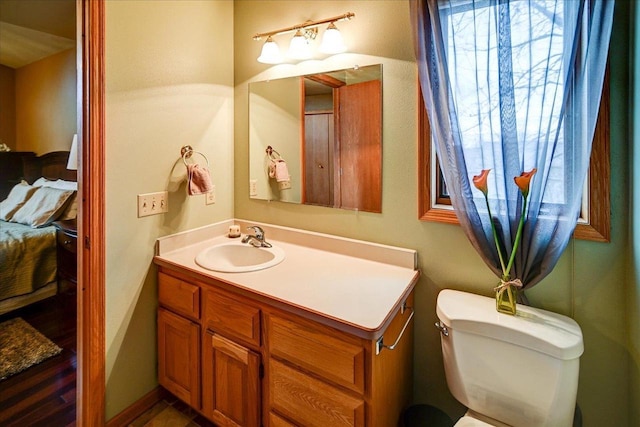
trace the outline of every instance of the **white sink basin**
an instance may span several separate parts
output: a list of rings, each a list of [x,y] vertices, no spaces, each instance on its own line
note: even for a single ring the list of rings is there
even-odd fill
[[[285,257],[284,251],[280,247],[262,248],[257,248],[248,244],[244,244],[238,241],[220,244],[205,249],[196,256],[195,261],[198,265],[206,269],[221,272],[226,272],[230,273],[255,271],[265,269],[276,265],[283,261]]]

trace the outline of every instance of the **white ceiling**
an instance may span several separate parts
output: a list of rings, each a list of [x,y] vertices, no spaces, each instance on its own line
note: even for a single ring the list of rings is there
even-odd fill
[[[75,16],[76,6],[75,0],[0,0],[0,64],[16,69],[75,46],[76,22]]]

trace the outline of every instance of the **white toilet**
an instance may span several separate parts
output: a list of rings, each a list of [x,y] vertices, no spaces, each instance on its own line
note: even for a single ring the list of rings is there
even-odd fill
[[[437,307],[444,365],[448,386],[454,397],[468,408],[467,413],[456,423],[455,427],[474,426],[527,426],[571,427],[574,416],[579,372],[579,359],[584,349],[581,329],[573,319],[551,312],[518,304],[517,314],[513,316],[496,312],[495,299],[459,291],[443,290],[438,294]]]

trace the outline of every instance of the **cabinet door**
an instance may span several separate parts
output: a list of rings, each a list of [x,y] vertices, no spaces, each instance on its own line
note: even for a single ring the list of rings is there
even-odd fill
[[[176,396],[194,408],[200,408],[200,367],[199,363],[200,335],[200,325],[161,308],[158,312],[158,341],[159,383]]]
[[[203,355],[203,411],[212,421],[221,426],[236,426],[251,427],[260,425],[260,358],[258,354],[215,333],[207,332]]]

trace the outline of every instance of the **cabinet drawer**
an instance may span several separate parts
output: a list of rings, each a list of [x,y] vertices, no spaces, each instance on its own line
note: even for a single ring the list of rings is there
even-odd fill
[[[272,409],[282,414],[298,425],[316,427],[364,426],[364,401],[345,393],[338,389],[275,360],[270,358],[269,367],[270,404]]]
[[[337,332],[329,328],[323,328],[319,326],[311,326],[275,316],[269,315],[267,319],[267,341],[270,354],[289,361],[309,371],[317,374],[331,381],[360,393],[364,393],[364,367],[365,349],[355,341],[347,341],[340,336],[336,336]]]
[[[160,304],[176,312],[191,318],[196,319],[200,319],[200,290],[198,286],[186,282],[169,275],[163,273],[159,273],[159,298]]]
[[[57,230],[56,233],[57,242],[60,248],[61,248],[74,254],[78,253],[77,252],[77,237],[69,235],[65,233],[61,230]]]
[[[204,317],[206,328],[231,338],[239,339],[256,347],[260,347],[260,309],[257,307],[237,298],[226,292],[216,289],[207,289],[205,294]]]
[[[270,412],[269,415],[269,426],[272,427],[296,427],[296,426],[283,418],[272,412]]]

